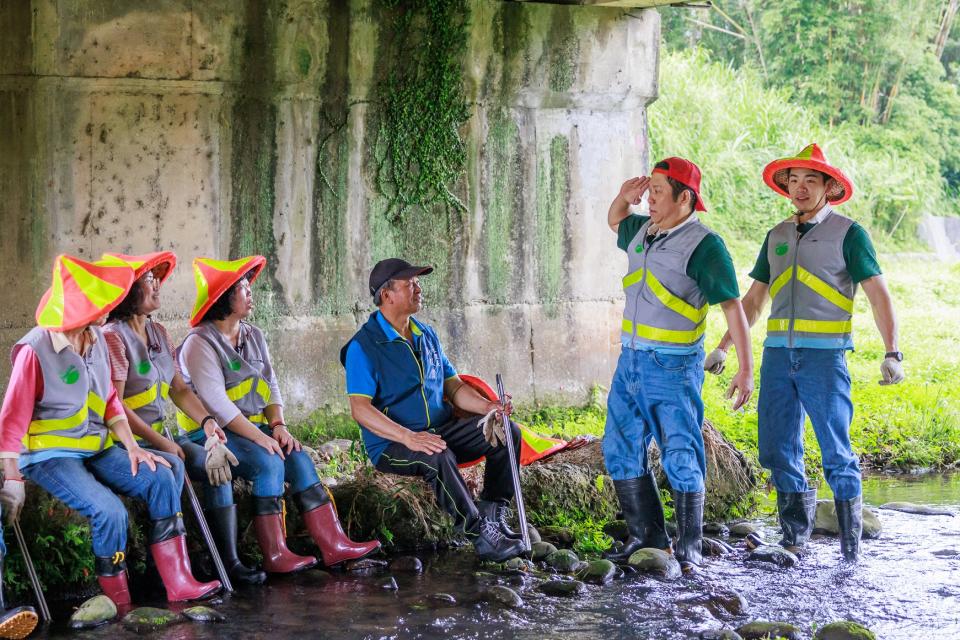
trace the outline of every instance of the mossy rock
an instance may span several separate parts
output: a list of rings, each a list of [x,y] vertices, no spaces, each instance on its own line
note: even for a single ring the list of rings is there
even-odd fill
[[[106,623],[114,619],[118,613],[116,605],[107,595],[99,595],[85,601],[70,617],[68,625],[71,629],[79,630],[92,628]]]
[[[819,500],[816,507],[814,527],[814,533],[835,536],[839,535],[839,527],[834,500]],[[879,517],[866,507],[862,507],[862,539],[874,539],[879,537],[882,531],[882,525]]]
[[[754,621],[737,628],[736,631],[744,640],[763,640],[783,638],[787,640],[800,640],[801,636],[800,629],[792,624],[781,622]]]
[[[681,568],[674,556],[660,549],[644,548],[633,553],[628,560],[628,564],[639,571],[646,573],[653,574],[668,580],[675,580],[681,576]]]
[[[869,629],[855,622],[849,621],[836,621],[819,628],[815,634],[813,640],[876,640],[876,635]]]
[[[556,546],[548,542],[541,541],[532,544],[531,549],[531,553],[533,561],[538,561],[545,560],[550,555],[558,550]]]
[[[183,617],[181,615],[169,610],[150,607],[139,607],[129,612],[122,620],[123,626],[132,631],[139,634],[148,633],[182,621]]]
[[[573,551],[562,549],[551,554],[545,558],[545,563],[560,573],[568,573],[573,571],[579,566],[580,562],[579,558]]]

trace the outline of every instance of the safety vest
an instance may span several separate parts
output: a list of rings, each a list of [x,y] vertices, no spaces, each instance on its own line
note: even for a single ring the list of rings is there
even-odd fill
[[[111,332],[118,336],[123,342],[129,364],[124,390],[123,403],[156,431],[162,433],[166,401],[169,396],[169,389],[175,373],[173,356],[166,341],[152,320],[148,319],[145,326],[148,344],[144,343],[129,324],[123,321],[112,322],[105,327],[105,332]]]
[[[641,345],[674,347],[695,345],[704,335],[708,310],[707,300],[693,279],[686,274],[687,265],[696,247],[712,231],[697,219],[651,243],[647,243],[647,231],[652,221],[648,220],[629,243],[627,249],[629,264],[627,275],[622,279],[626,298],[622,322],[622,335],[624,343],[636,348]]]
[[[780,223],[769,233],[767,251],[771,277],[769,291],[772,301],[771,313],[768,322],[765,346],[778,347],[835,348],[843,349],[852,348],[852,316],[856,287],[847,270],[842,249],[844,237],[854,221],[831,210],[824,219],[801,237],[793,220]]]
[[[255,326],[241,321],[240,328],[239,351],[235,349],[211,322],[203,322],[188,333],[184,342],[192,336],[205,340],[218,355],[224,378],[227,396],[250,422],[258,426],[265,426],[269,423],[263,413],[264,408],[271,403],[271,392],[269,382],[275,376],[270,362],[268,349],[262,332]],[[178,426],[184,434],[198,430],[200,425],[179,409],[177,415]],[[187,382],[192,386],[186,368],[181,360],[181,369]]]
[[[52,346],[50,331],[36,327],[17,342],[13,350],[14,359],[21,345],[29,345],[36,353],[43,377],[43,396],[36,402],[28,430],[22,441],[22,455],[47,450],[58,450],[96,453],[113,445],[104,417],[108,397],[112,388],[111,369],[102,333],[98,327],[89,327],[98,338],[83,357],[68,347],[57,353]]]

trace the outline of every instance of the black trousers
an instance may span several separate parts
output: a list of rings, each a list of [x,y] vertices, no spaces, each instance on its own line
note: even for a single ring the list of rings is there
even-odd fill
[[[432,487],[440,507],[453,517],[458,528],[463,531],[471,531],[478,520],[478,510],[460,473],[457,464],[485,458],[484,488],[480,496],[481,500],[509,502],[514,496],[507,446],[492,447],[484,440],[482,430],[477,426],[482,416],[473,416],[463,419],[455,419],[429,430],[441,437],[447,443],[447,449],[440,453],[430,454],[413,451],[398,442],[391,443],[381,455],[375,466],[381,472],[407,476],[420,476]],[[511,422],[511,432],[519,466],[520,431],[516,424]]]

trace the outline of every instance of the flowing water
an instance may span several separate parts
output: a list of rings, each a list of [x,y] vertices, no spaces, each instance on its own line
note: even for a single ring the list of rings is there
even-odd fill
[[[470,554],[464,551],[421,557],[425,567],[423,575],[393,573],[399,590],[385,590],[380,585],[389,574],[362,576],[313,572],[286,578],[271,578],[265,587],[244,589],[213,604],[230,619],[217,625],[180,624],[152,634],[155,638],[180,639],[227,637],[284,639],[299,638],[586,638],[692,638],[702,630],[738,625],[757,619],[784,621],[798,625],[809,638],[815,626],[839,619],[860,621],[884,639],[960,639],[960,517],[914,515],[886,510],[878,511],[884,528],[880,539],[862,542],[863,561],[851,568],[840,561],[837,539],[823,538],[811,542],[812,553],[794,570],[745,561],[744,543],[730,539],[737,552],[722,558],[709,558],[698,576],[670,582],[633,574],[604,586],[589,586],[587,593],[571,600],[538,593],[535,579],[503,575],[503,583],[519,591],[525,604],[513,610],[478,600],[483,581],[473,575],[478,569]],[[960,512],[960,475],[867,479],[864,488],[865,503],[874,507],[893,500],[947,506]],[[714,616],[705,608],[677,603],[686,596],[703,592],[711,584],[738,590],[750,604],[748,613],[741,616]],[[92,639],[134,635],[115,623],[83,634]],[[772,516],[758,521],[767,540],[778,540]],[[426,596],[440,592],[453,595],[458,603],[438,605]],[[55,626],[48,633],[52,638],[69,633],[63,626]]]

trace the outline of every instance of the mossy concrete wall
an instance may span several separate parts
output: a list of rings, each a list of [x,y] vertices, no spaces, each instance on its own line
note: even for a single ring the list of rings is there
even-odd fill
[[[269,257],[267,276],[258,283],[256,321],[267,329],[291,414],[345,404],[338,350],[371,310],[366,278],[374,261],[393,255],[437,266],[436,274],[427,277],[425,320],[435,324],[457,368],[487,376],[500,372],[519,401],[581,400],[592,383],[608,383],[615,363],[621,298],[619,283],[625,263],[605,222],[606,209],[623,179],[647,169],[646,106],[656,96],[659,19],[655,11],[471,0],[462,78],[471,116],[460,132],[467,148],[466,171],[449,189],[466,206],[410,210],[399,224],[385,214],[388,203],[376,188],[373,157],[378,114],[376,87],[394,61],[383,46],[394,25],[378,0],[24,0],[0,3],[0,204],[3,308],[0,312],[0,338],[4,351],[31,326],[35,304],[48,282],[51,259],[61,251],[95,259],[102,251],[143,252],[166,248],[177,252],[182,264],[165,287],[160,318],[181,336],[194,292],[189,260],[196,256],[236,257],[258,251]]]

